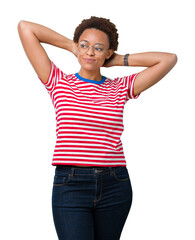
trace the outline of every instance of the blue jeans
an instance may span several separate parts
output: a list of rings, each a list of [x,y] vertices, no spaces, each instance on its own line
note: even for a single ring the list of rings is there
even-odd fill
[[[119,240],[132,203],[132,189],[129,174],[126,166],[110,167],[80,167],[72,165],[65,165],[63,166],[56,166],[53,185],[52,200],[52,207],[54,223],[59,240]]]

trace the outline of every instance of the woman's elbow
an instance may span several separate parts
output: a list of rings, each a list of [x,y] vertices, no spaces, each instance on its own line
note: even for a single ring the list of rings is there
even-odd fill
[[[176,64],[178,59],[176,54],[172,53],[170,55],[170,60],[173,66],[175,66],[175,64]]]
[[[26,27],[26,21],[25,20],[21,20],[19,21],[17,26],[18,30],[24,30]]]

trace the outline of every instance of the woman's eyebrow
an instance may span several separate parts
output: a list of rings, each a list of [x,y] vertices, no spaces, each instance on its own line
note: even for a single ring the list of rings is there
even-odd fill
[[[103,45],[103,46],[105,45],[101,43],[97,43],[94,45]]]
[[[101,43],[97,43],[94,45],[103,45],[103,46],[105,45]],[[87,40],[81,40],[82,43],[83,41],[89,43]]]

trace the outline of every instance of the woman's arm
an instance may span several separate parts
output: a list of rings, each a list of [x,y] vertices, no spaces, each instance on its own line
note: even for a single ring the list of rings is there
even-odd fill
[[[46,43],[69,51],[73,53],[73,41],[54,31],[42,25],[27,21],[22,20],[18,24],[18,31],[23,47],[28,58],[37,74],[43,82],[46,82],[50,74],[51,62],[45,50],[42,46],[41,43]]]
[[[174,67],[177,62],[177,58],[176,54],[171,53],[159,52],[145,52],[143,53],[131,54],[128,58],[128,65],[130,66],[143,67],[147,67],[147,68],[140,72],[137,76],[135,80],[134,87],[134,94],[135,96],[154,85],[155,84],[159,81]],[[124,61],[123,63],[124,55],[115,54],[115,55],[111,61],[106,64],[105,63],[105,67],[118,66],[124,66]]]

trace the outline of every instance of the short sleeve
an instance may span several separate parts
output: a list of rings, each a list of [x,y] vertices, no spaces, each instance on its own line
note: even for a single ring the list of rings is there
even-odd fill
[[[49,93],[51,93],[55,88],[55,87],[57,84],[60,78],[61,79],[63,77],[64,73],[50,60],[51,64],[50,72],[47,82],[45,83],[41,80],[39,76],[38,77],[41,81]]]
[[[136,99],[141,95],[139,94],[135,96],[134,93],[134,86],[135,80],[137,76],[140,73],[136,73],[129,76],[126,76],[122,78],[126,93],[126,101],[128,101],[130,99]]]

